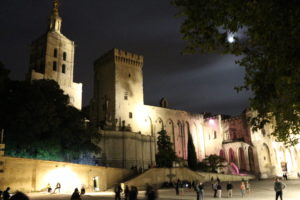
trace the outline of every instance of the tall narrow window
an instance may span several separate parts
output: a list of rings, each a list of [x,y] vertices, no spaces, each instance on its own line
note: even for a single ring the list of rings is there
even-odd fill
[[[129,118],[132,118],[133,115],[132,112],[129,112]]]
[[[66,71],[66,65],[64,63],[62,66],[62,73],[65,73]]]
[[[54,57],[57,57],[58,51],[56,47],[54,50]]]
[[[67,53],[65,52],[63,52],[63,60],[66,61],[67,55]]]
[[[53,63],[53,71],[57,71],[57,62],[55,60]]]

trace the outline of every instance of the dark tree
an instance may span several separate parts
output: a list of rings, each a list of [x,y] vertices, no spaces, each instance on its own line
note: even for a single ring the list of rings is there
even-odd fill
[[[193,170],[197,170],[197,158],[195,150],[195,146],[194,145],[192,136],[190,132],[188,134],[188,164],[189,168]]]
[[[297,137],[290,137],[300,133],[300,60],[300,25],[299,21],[300,17],[300,11],[299,2],[295,0],[285,1],[286,0],[232,1],[194,0],[172,0],[173,4],[177,6],[179,10],[179,14],[185,18],[181,28],[183,39],[187,41],[187,45],[186,52],[191,53],[201,52],[208,53],[214,52],[234,54],[238,56],[237,63],[245,68],[244,84],[236,90],[251,90],[253,95],[250,99],[250,107],[258,113],[251,120],[254,130],[263,128],[265,124],[275,120],[275,129],[272,134],[280,141],[290,144],[294,144],[298,141]],[[228,40],[229,35],[233,35],[235,39]]]
[[[223,157],[216,155],[211,155],[207,157],[203,160],[204,166],[205,164],[207,168],[212,172],[217,172],[219,168],[225,167],[225,165],[223,165],[223,162],[225,162],[225,159]]]
[[[173,149],[173,145],[170,140],[170,138],[165,130],[161,130],[161,131],[157,133],[159,134],[157,143],[158,147],[158,152],[156,155],[156,162],[158,167],[172,167],[173,162],[177,160],[176,154]]]
[[[7,85],[3,96],[1,96],[0,104],[1,108],[1,125],[5,132],[4,141],[6,145],[5,154],[12,156],[63,161],[74,161],[80,158],[81,155],[94,152],[99,152],[99,148],[91,140],[98,141],[99,137],[96,131],[89,127],[85,126],[83,114],[75,108],[69,105],[69,97],[63,94],[63,92],[55,81],[47,80],[38,80],[33,82],[15,81],[10,81]]]

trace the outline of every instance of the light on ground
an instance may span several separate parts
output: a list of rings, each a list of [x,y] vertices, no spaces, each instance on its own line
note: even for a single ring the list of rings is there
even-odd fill
[[[66,167],[58,167],[53,170],[52,170],[44,177],[44,181],[45,185],[48,183],[51,185],[52,189],[53,190],[54,190],[57,183],[59,182],[61,185],[61,192],[73,192],[76,187],[80,189],[80,188],[82,184],[79,179],[77,175],[70,168]]]

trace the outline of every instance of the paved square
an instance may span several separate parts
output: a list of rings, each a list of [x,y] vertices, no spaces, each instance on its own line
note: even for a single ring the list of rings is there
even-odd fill
[[[242,199],[239,188],[239,182],[235,182],[234,185],[233,196],[232,200],[237,200],[241,199],[246,200],[275,200],[275,193],[273,187],[273,180],[265,180],[263,181],[254,181],[250,182],[251,186],[251,192]],[[159,199],[170,200],[195,200],[196,196],[195,192],[191,190],[186,190],[183,195],[177,196],[175,194],[175,189],[163,189],[159,191]],[[300,200],[300,180],[289,180],[283,182],[287,184],[287,188],[283,191],[283,200]],[[69,200],[71,195],[72,194],[56,194],[34,193],[30,193],[29,196],[31,200]],[[84,200],[109,200],[114,199],[114,194],[111,192],[101,192],[97,193],[88,193],[81,198]],[[213,198],[213,192],[210,183],[205,183],[205,200],[211,200],[217,198]],[[222,190],[222,199],[228,199],[226,190]],[[143,191],[140,191],[138,198],[140,200],[145,199]],[[222,188],[226,188],[226,182],[222,182]]]

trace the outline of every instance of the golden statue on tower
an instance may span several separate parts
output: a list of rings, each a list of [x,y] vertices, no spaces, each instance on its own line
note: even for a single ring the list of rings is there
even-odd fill
[[[53,14],[56,16],[60,15],[59,14],[59,9],[58,11],[59,5],[60,5],[59,0],[53,0]]]

